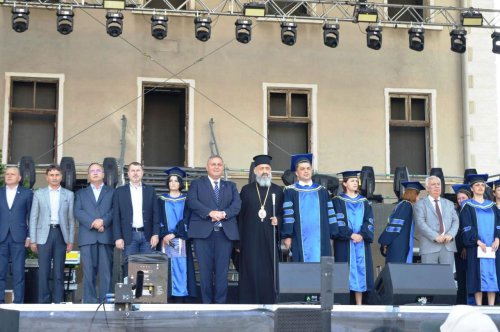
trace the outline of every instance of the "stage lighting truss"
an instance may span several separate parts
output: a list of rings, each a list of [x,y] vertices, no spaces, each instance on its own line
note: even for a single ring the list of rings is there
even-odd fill
[[[243,15],[249,17],[264,17],[266,14],[266,10],[265,3],[251,2],[243,4]]]
[[[461,25],[465,27],[481,27],[483,24],[483,15],[478,11],[473,10],[475,9],[470,9],[469,11],[463,12],[461,14]]]
[[[285,21],[281,23],[281,39],[282,43],[289,46],[293,46],[296,42],[297,38],[297,24],[294,22],[289,21]]]
[[[424,36],[425,30],[421,27],[413,27],[408,30],[409,37],[409,48],[416,51],[423,51],[424,49]]]
[[[374,50],[379,50],[382,46],[382,27],[378,26],[370,25],[366,28],[366,31],[367,47]]]
[[[323,26],[323,39],[324,45],[332,48],[336,48],[338,46],[339,42],[339,24],[327,23],[326,22]]]
[[[73,21],[74,13],[72,9],[70,8],[62,8],[58,10],[56,14],[57,18],[57,31],[65,36],[73,31]]]
[[[11,11],[12,15],[12,28],[15,32],[21,33],[27,30],[29,26],[29,14],[30,12],[28,8],[24,7],[16,7],[14,6]]]
[[[211,36],[211,23],[212,21],[210,17],[197,17],[194,19],[195,29],[195,35],[196,39],[201,40],[199,41],[205,42],[209,40]]]
[[[168,18],[166,15],[154,14],[153,14],[151,18],[151,33],[154,38],[160,40],[164,39],[167,35],[168,29]]]
[[[241,43],[245,44],[249,43],[251,39],[252,21],[248,19],[238,19],[235,23],[235,30],[236,40]]]
[[[123,21],[124,15],[120,12],[116,12],[108,11],[106,15],[106,30],[108,34],[112,37],[117,37],[121,35],[123,31]]]
[[[454,29],[450,32],[451,44],[451,48],[450,46],[451,51],[458,53],[465,53],[466,49],[466,38],[467,32],[465,29],[461,28],[459,29]]]

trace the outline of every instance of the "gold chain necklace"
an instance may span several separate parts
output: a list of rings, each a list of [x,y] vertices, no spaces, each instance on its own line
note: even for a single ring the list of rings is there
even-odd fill
[[[267,213],[264,207],[268,197],[269,189],[270,191],[270,186],[268,187],[265,198],[263,204],[262,202],[258,185],[256,184],[256,188],[260,205],[261,205],[261,207],[258,213],[258,215],[261,220],[262,223],[266,217]]]

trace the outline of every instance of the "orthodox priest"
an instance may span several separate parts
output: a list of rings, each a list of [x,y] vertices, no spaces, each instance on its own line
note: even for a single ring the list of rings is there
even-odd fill
[[[282,219],[283,191],[278,185],[272,183],[271,164],[272,157],[268,155],[258,155],[253,158],[254,164],[255,181],[243,187],[240,194],[242,204],[238,219],[239,232],[240,236],[239,247],[240,254],[239,263],[239,303],[254,304],[274,304],[276,297],[276,272],[278,257],[279,231],[278,226]]]
[[[326,188],[312,181],[312,154],[298,154],[291,157],[291,171],[295,171],[298,181],[291,185],[286,187],[284,191],[283,220],[281,235],[283,239],[285,247],[291,248],[293,262],[320,262],[320,256],[332,256],[332,251],[331,238],[338,233],[338,226],[333,205]]]

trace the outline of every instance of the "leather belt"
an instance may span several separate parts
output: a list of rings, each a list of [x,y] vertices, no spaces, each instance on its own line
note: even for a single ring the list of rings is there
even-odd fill
[[[53,229],[57,228],[60,228],[60,225],[58,224],[50,224],[50,228],[55,228]]]
[[[144,227],[136,228],[132,227],[132,230],[136,232],[144,232]]]
[[[222,226],[214,226],[213,229],[215,232],[221,231],[223,228]]]

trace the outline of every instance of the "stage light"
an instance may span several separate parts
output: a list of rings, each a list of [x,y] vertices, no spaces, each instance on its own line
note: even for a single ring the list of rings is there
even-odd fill
[[[371,7],[362,6],[357,9],[356,14],[356,21],[359,22],[374,23],[378,21],[378,13],[376,9]]]
[[[479,27],[483,25],[483,15],[479,12],[472,9],[469,10],[469,11],[461,13],[461,22],[462,26],[473,27]]]
[[[199,41],[205,42],[209,40],[211,36],[211,23],[212,21],[210,17],[197,17],[194,19],[195,27],[195,35],[196,39],[201,40]]]
[[[244,16],[261,17],[265,16],[266,14],[266,10],[265,3],[249,2],[250,3],[245,3],[243,6],[243,12]]]
[[[119,10],[123,10],[125,7],[125,0],[104,0],[103,3],[103,8],[106,9]]]
[[[62,8],[57,11],[57,31],[65,36],[73,31],[73,21],[74,13],[72,9],[70,8]]]
[[[416,51],[420,51],[424,50],[424,36],[425,30],[421,27],[413,27],[408,30],[409,37],[409,48]]]
[[[107,12],[106,17],[106,30],[109,35],[113,37],[117,37],[122,34],[123,28],[123,14],[119,12]]]
[[[252,21],[247,19],[238,19],[235,23],[235,28],[236,40],[241,43],[246,44],[251,41],[251,29]]]
[[[375,50],[379,50],[382,46],[382,27],[376,26],[369,26],[366,28],[367,36],[367,47]]]
[[[339,25],[337,24],[325,23],[323,26],[323,37],[324,45],[333,48],[337,47],[339,43]]]
[[[450,32],[451,40],[451,51],[458,53],[465,53],[466,49],[466,37],[467,31],[464,29],[454,29]]]
[[[151,33],[154,38],[160,40],[164,39],[167,35],[168,28],[167,24],[168,20],[168,17],[164,15],[158,15],[156,14],[151,16]]]
[[[281,40],[285,45],[292,46],[296,43],[297,37],[297,25],[295,22],[285,21],[281,23]]]
[[[11,12],[12,14],[12,29],[19,33],[23,32],[27,30],[29,26],[29,13],[30,13],[28,8],[14,7],[13,7]]]
[[[493,47],[492,48],[492,52],[496,54],[500,54],[500,32],[495,32],[497,31],[493,32],[491,36],[492,40]]]

